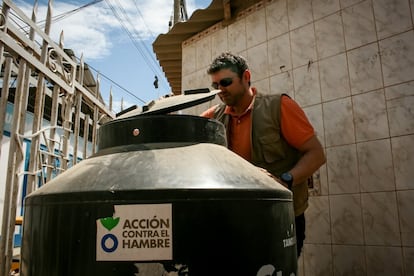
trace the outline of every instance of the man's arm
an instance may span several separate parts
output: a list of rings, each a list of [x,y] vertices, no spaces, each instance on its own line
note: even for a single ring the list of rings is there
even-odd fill
[[[299,147],[297,148],[303,155],[294,167],[289,171],[293,176],[293,181],[294,179],[293,185],[304,182],[308,178],[326,162],[326,158],[321,144],[316,136],[313,136],[309,139]]]
[[[202,113],[199,115],[202,117],[209,118],[211,118],[209,119],[214,118],[214,113],[216,109],[218,106],[219,105],[215,105],[206,110]]]

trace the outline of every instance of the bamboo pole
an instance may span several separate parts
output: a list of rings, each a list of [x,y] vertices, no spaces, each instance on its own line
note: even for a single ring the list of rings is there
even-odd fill
[[[9,92],[10,84],[11,70],[11,66],[12,58],[13,57],[9,56],[5,58],[5,64],[3,80],[2,95],[0,101],[0,146],[2,141],[6,116],[7,110],[7,104]],[[0,148],[0,157],[1,155],[1,146]]]
[[[97,143],[97,132],[99,116],[99,110],[95,105],[94,110],[92,126],[92,154],[96,153]]]
[[[14,104],[13,121],[11,131],[11,136],[9,150],[8,163],[4,199],[2,225],[2,237],[0,243],[0,255],[2,259],[0,261],[0,276],[7,276],[11,266],[11,258],[9,249],[13,246],[12,242],[13,238],[15,214],[13,206],[13,198],[15,194],[17,198],[18,184],[18,179],[16,171],[20,164],[18,162],[19,160],[23,160],[23,153],[19,151],[21,146],[18,135],[18,132],[20,128],[20,113],[26,110],[22,110],[23,84],[26,62],[22,59],[19,69],[18,80]]]
[[[69,93],[65,98],[62,104],[63,118],[63,129],[62,150],[62,156],[61,169],[65,171],[68,167],[69,153],[69,140],[71,129],[71,125],[72,103],[72,97]]]
[[[82,103],[82,94],[80,91],[76,90],[74,91],[77,93],[76,98],[77,99],[76,106],[76,110],[74,126],[74,140],[73,161],[73,165],[77,164],[78,152],[78,148],[80,129],[80,118]],[[78,82],[82,85],[83,85],[84,75],[84,61],[83,52],[80,59]]]
[[[9,231],[8,236],[6,258],[6,272],[10,270],[13,254],[13,245],[15,226],[15,219],[17,211],[17,202],[19,187],[21,183],[20,175],[18,171],[23,163],[24,157],[22,140],[21,136],[23,136],[25,132],[26,111],[28,102],[30,83],[31,68],[30,68],[25,60],[20,60],[18,75],[23,75],[23,82],[18,84],[17,90],[18,90],[20,94],[19,101],[14,103],[15,109],[18,105],[19,109],[18,129],[15,137],[20,151],[16,151],[14,172],[15,176],[13,179],[12,190],[12,194],[10,202],[10,215],[8,231]],[[29,37],[34,40],[34,33],[31,29]],[[33,13],[32,18],[35,18],[35,13]]]
[[[78,82],[83,86],[84,78],[84,67],[85,69],[84,61],[84,57],[82,52],[80,59],[80,65],[79,74],[79,78]]]
[[[19,149],[16,153],[16,164],[14,168],[14,172],[15,176],[13,180],[13,184],[11,200],[10,211],[10,215],[8,231],[9,231],[8,236],[6,260],[6,272],[10,271],[13,256],[14,238],[14,234],[16,226],[17,205],[19,188],[22,182],[21,174],[19,172],[23,165],[24,158],[23,145],[23,139],[20,137],[23,136],[25,132],[25,123],[29,92],[29,82],[30,78],[31,70],[28,66],[26,61],[20,62],[24,63],[24,67],[21,63],[19,67],[19,76],[20,74],[20,70],[23,74],[23,82],[20,87],[17,87],[21,94],[19,106],[19,122],[18,131],[15,137]]]
[[[97,106],[94,106],[93,118],[92,127],[92,153],[93,155],[96,151],[97,137],[97,131],[99,116],[99,110]],[[98,73],[96,78],[96,82],[97,84],[95,90],[95,95],[97,99],[99,96],[100,82],[99,77],[99,73]]]
[[[83,155],[83,159],[86,159],[87,157],[87,148],[88,144],[89,128],[90,115],[88,114],[86,114],[84,124],[84,142]]]
[[[73,165],[77,164],[78,152],[79,133],[80,131],[80,117],[82,101],[82,94],[78,92],[77,96],[76,109],[74,127],[74,140],[73,159]]]
[[[53,169],[51,165],[54,161],[54,156],[55,140],[56,128],[51,128],[49,134],[49,138],[48,151],[52,153],[48,155],[48,161],[47,174],[46,181],[47,181],[51,180],[52,176]],[[51,126],[55,126],[57,125],[58,113],[58,104],[60,88],[59,86],[54,86],[52,94],[52,100],[51,115],[50,124]]]
[[[10,8],[7,4],[3,2],[1,13],[1,15],[3,23],[0,29],[5,33],[7,33],[8,16]],[[0,40],[0,64],[3,64],[4,54],[4,45]]]
[[[32,131],[34,133],[40,131],[43,114],[44,84],[45,86],[44,78],[44,74],[40,71],[38,78],[36,89],[36,93]],[[30,150],[29,171],[32,172],[36,170],[39,166],[38,161],[39,159],[37,155],[39,154],[39,138],[40,137],[36,136],[32,138]],[[49,1],[46,19],[45,29],[45,33],[48,35],[50,32],[51,24],[52,10],[51,1]],[[36,175],[30,173],[28,176],[27,190],[27,194],[31,193],[36,185]],[[46,64],[48,42],[43,38],[40,61],[42,64]],[[37,0],[33,9],[32,18],[36,19],[37,5]]]

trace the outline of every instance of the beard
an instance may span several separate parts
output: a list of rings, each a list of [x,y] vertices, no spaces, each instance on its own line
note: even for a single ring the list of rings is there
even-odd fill
[[[227,105],[228,106],[234,106],[238,104],[243,97],[243,96],[245,93],[245,91],[244,90],[240,90],[240,91],[236,93],[222,92],[218,94],[221,101]]]

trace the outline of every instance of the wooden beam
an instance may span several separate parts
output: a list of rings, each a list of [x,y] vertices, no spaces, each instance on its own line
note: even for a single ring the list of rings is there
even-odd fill
[[[0,100],[0,144],[1,144],[5,122],[8,98],[10,85],[11,69],[12,57],[8,56],[7,56],[5,60],[5,63],[3,81],[2,94]],[[1,155],[1,146],[0,148],[0,157]]]
[[[232,15],[231,14],[231,5],[230,0],[223,0],[224,17],[224,21],[228,21],[230,20]]]

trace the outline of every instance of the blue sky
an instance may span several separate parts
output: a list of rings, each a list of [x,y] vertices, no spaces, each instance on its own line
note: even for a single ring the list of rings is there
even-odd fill
[[[110,88],[112,88],[114,110],[119,112],[122,98],[125,108],[135,104],[140,106],[147,102],[169,93],[170,89],[153,51],[152,44],[159,34],[168,32],[168,23],[173,13],[173,0],[104,0],[81,10],[53,23],[51,33],[52,40],[59,41],[59,35],[63,29],[64,35],[64,47],[73,49],[78,58],[83,54],[85,62],[101,74],[100,80],[101,92],[106,102],[108,102]],[[94,1],[90,0],[54,0],[53,5],[53,17],[62,14]],[[207,8],[213,0],[186,0],[188,16],[190,17],[194,10]],[[30,16],[34,0],[19,0],[15,3]],[[38,22],[44,20],[48,0],[38,0]],[[155,90],[153,83],[155,74],[159,79],[159,88]],[[122,20],[122,24],[114,14],[114,10]]]

